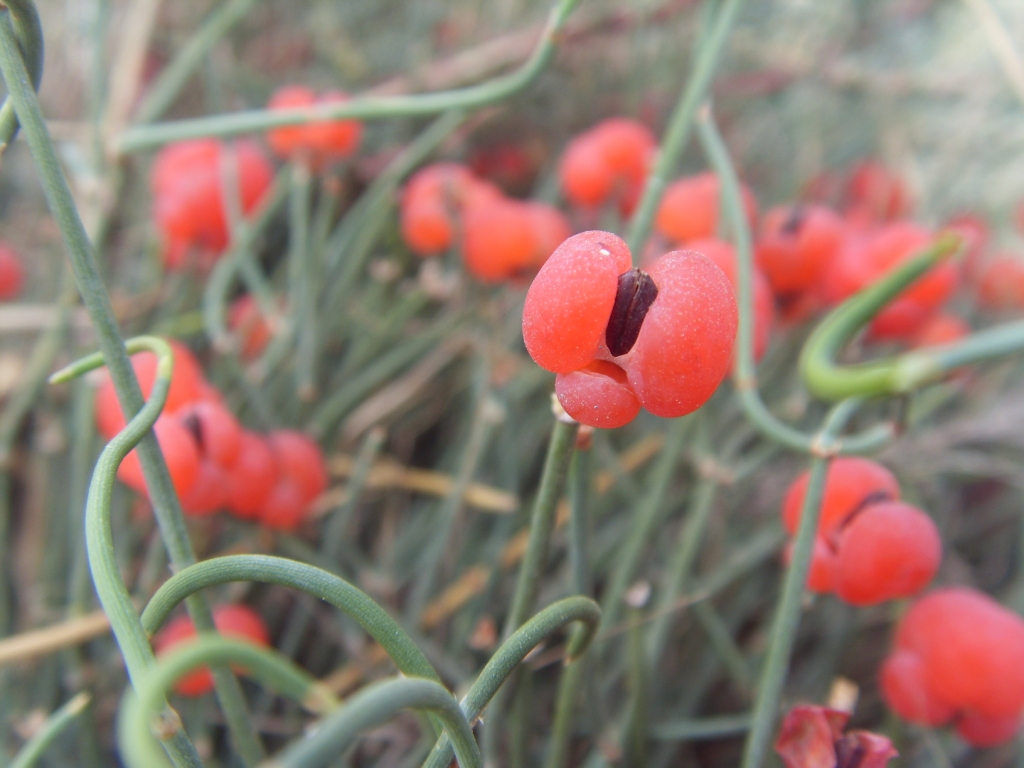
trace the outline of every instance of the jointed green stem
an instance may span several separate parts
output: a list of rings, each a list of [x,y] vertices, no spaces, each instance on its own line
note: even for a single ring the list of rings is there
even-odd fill
[[[707,97],[708,90],[727,38],[744,0],[724,0],[708,35],[700,44],[694,67],[662,139],[655,167],[647,179],[644,192],[631,223],[627,239],[635,264],[639,265],[660,202],[669,178],[675,170],[685,147],[694,118],[700,105]]]
[[[345,118],[371,119],[430,115],[453,109],[468,109],[480,107],[506,99],[528,86],[543,70],[554,53],[558,35],[578,0],[559,0],[552,12],[538,45],[529,59],[515,72],[479,85],[442,92],[392,97],[359,97],[345,102],[302,109],[276,110],[256,110],[206,118],[130,128],[119,139],[118,146],[119,152],[129,152],[177,140],[210,136],[226,136],[322,120]]]
[[[600,610],[593,600],[583,597],[570,597],[559,601],[540,611],[510,636],[494,653],[462,701],[461,708],[468,721],[474,723],[508,677],[529,653],[548,636],[574,622],[580,622],[582,626],[574,633],[567,649],[566,662],[575,666],[577,661],[586,651],[596,632],[600,618]],[[452,757],[451,746],[442,738],[436,745],[423,768],[446,768]]]
[[[821,511],[821,504],[827,471],[834,453],[836,439],[845,424],[860,405],[860,400],[847,400],[835,406],[830,413],[816,441],[817,449],[811,461],[810,476],[801,512],[800,522],[794,541],[791,561],[784,579],[781,595],[773,621],[769,643],[760,678],[754,710],[752,728],[745,746],[742,768],[760,768],[773,735],[784,684],[799,623],[802,596],[805,590]]]

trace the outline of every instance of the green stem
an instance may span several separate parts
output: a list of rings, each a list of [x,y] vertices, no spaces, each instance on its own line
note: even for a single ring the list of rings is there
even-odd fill
[[[42,29],[38,13],[32,0],[10,0],[4,3],[10,14],[19,51],[33,89],[37,91],[40,85],[43,72],[44,58],[44,42]],[[17,134],[19,124],[12,97],[8,96],[0,109],[0,154],[4,151]]]
[[[289,233],[290,239],[288,259],[289,309],[290,323],[295,329],[297,338],[296,361],[295,365],[297,392],[300,400],[307,402],[315,399],[317,384],[318,321],[316,286],[319,278],[310,245],[310,230],[312,179],[309,168],[301,163],[291,163],[291,186],[289,212]]]
[[[127,418],[132,418],[144,408],[142,394],[119,331],[92,249],[46,127],[39,103],[18,48],[8,8],[0,8],[0,67],[36,166],[48,205],[62,234],[79,290],[94,327],[123,412]],[[181,568],[195,562],[195,556],[177,497],[156,438],[148,427],[139,434],[139,457],[157,521],[174,567]],[[237,683],[226,684],[227,677],[214,672],[218,680],[217,693],[225,712],[234,743],[248,763],[263,752],[245,712],[245,703]],[[201,630],[213,628],[212,616],[204,602],[194,602],[188,607],[196,627]],[[101,482],[113,482],[116,463]],[[182,752],[178,757],[185,761],[186,755]]]
[[[733,234],[737,258],[737,299],[739,311],[739,321],[733,369],[733,379],[740,402],[748,418],[765,436],[793,450],[805,453],[813,453],[815,436],[801,432],[779,421],[766,407],[759,395],[753,347],[754,338],[753,283],[753,256],[751,235],[741,196],[739,181],[728,153],[709,108],[698,117],[698,130],[706,153],[721,182],[725,212]],[[861,433],[845,438],[836,448],[840,454],[858,454],[875,452],[896,435],[892,424],[880,424]]]
[[[758,687],[752,728],[747,740],[743,757],[742,768],[760,768],[774,732],[784,684],[799,623],[802,596],[805,590],[821,511],[821,504],[827,471],[834,454],[834,442],[841,429],[860,405],[860,400],[845,400],[832,409],[816,442],[817,449],[811,461],[809,480],[801,512],[800,522],[793,545],[792,558],[784,579],[781,595],[772,626],[770,638]]]
[[[89,693],[81,692],[75,696],[54,712],[28,741],[23,746],[10,764],[8,768],[32,768],[42,756],[50,745],[86,708],[90,701]]]
[[[203,63],[211,49],[228,31],[245,17],[255,4],[257,0],[229,0],[212,11],[197,31],[182,48],[171,63],[163,69],[149,88],[136,112],[135,122],[141,124],[150,123],[160,118],[170,107],[197,68]]]
[[[527,548],[518,575],[515,591],[506,620],[504,634],[506,638],[522,625],[531,611],[539,591],[541,577],[546,563],[549,544],[556,518],[556,509],[562,494],[569,464],[574,450],[579,423],[567,418],[556,418],[553,427],[537,496],[531,518]]]
[[[444,725],[446,736],[453,745],[459,766],[463,768],[482,768],[482,759],[468,720],[449,691],[436,682],[419,679],[397,679],[375,684],[361,690],[349,700],[346,706],[329,715],[319,722],[313,735],[289,747],[269,764],[266,768],[318,768],[329,765],[351,745],[362,731],[384,724],[400,711],[406,709],[425,710],[435,715]]]
[[[586,651],[595,636],[600,619],[600,609],[592,599],[577,596],[563,599],[540,611],[510,636],[493,654],[462,701],[461,708],[467,720],[474,723],[508,677],[531,651],[548,636],[574,622],[580,622],[582,626],[573,636],[567,649],[566,662],[572,668],[578,664],[578,660]],[[423,768],[444,768],[449,765],[452,755],[451,745],[443,738],[438,741]]]
[[[662,139],[657,161],[653,171],[647,180],[643,194],[631,223],[627,239],[635,264],[639,265],[657,210],[670,176],[674,173],[686,144],[693,121],[699,107],[707,97],[708,90],[727,38],[744,0],[724,0],[709,34],[701,43],[693,70],[674,110]]]
[[[227,136],[319,121],[347,118],[368,119],[430,115],[453,109],[472,109],[503,100],[526,88],[543,70],[553,55],[558,36],[578,0],[559,0],[551,12],[548,23],[532,55],[521,67],[512,73],[475,86],[434,93],[389,97],[359,97],[340,103],[300,109],[278,110],[254,110],[225,115],[130,128],[119,137],[118,150],[125,153],[178,140],[211,136]]]
[[[665,499],[676,472],[677,466],[693,421],[685,418],[672,421],[665,443],[659,454],[657,464],[652,468],[641,508],[636,512],[628,537],[621,548],[602,600],[603,621],[606,627],[615,624],[624,606],[624,597],[630,584],[636,576],[638,568],[646,553],[649,540],[661,520],[665,510]]]
[[[193,641],[180,645],[165,655],[140,678],[136,695],[126,691],[118,721],[118,739],[121,753],[130,768],[158,768],[168,765],[152,734],[181,728],[180,717],[166,706],[166,698],[176,681],[195,668],[210,664],[244,666],[246,674],[300,702],[312,712],[325,712],[338,705],[332,694],[314,679],[287,659],[274,651],[248,642],[225,637],[215,633],[202,633]]]
[[[649,732],[652,739],[667,741],[692,741],[716,739],[743,733],[749,729],[751,724],[751,716],[747,714],[741,714],[693,720],[689,719],[673,721],[666,721],[652,724]]]
[[[439,681],[439,677],[428,660],[395,620],[366,594],[342,579],[322,569],[285,558],[260,555],[231,555],[203,561],[181,571],[166,581],[154,595],[143,612],[141,620],[146,632],[152,634],[159,628],[176,605],[190,595],[208,587],[238,581],[265,582],[293,588],[314,596],[331,604],[351,617],[388,652],[395,664],[404,674]]]

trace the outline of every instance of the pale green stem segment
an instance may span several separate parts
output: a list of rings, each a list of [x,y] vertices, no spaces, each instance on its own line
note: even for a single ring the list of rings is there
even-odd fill
[[[674,110],[662,139],[657,159],[653,170],[646,180],[644,191],[630,226],[627,241],[633,255],[634,265],[639,266],[659,205],[670,177],[677,167],[687,141],[697,110],[707,97],[708,90],[730,31],[744,0],[724,0],[707,37],[701,42],[693,70]]]
[[[862,403],[857,398],[841,402],[833,407],[815,441],[809,480],[804,499],[798,529],[794,540],[791,561],[784,578],[781,595],[773,622],[768,646],[757,691],[752,727],[745,746],[742,768],[760,768],[774,732],[793,645],[798,630],[802,598],[807,582],[819,520],[827,470],[836,453],[837,438],[844,426]]]
[[[835,362],[836,354],[889,302],[915,281],[956,252],[963,240],[951,232],[940,236],[917,256],[909,260],[882,279],[844,302],[822,321],[807,340],[800,357],[800,370],[810,392],[820,398],[833,401],[855,396],[866,397],[903,394],[940,379],[961,366],[1024,350],[1024,322],[1018,321],[993,327],[949,344],[912,350],[899,355],[856,365],[840,365]]]
[[[37,91],[40,85],[43,72],[44,56],[44,44],[42,28],[36,8],[32,0],[7,0],[3,3],[9,11],[22,61],[24,62],[32,88]],[[8,96],[0,107],[0,154],[4,151],[17,134],[19,124],[12,98]]]
[[[130,362],[87,234],[82,223],[47,129],[38,100],[19,48],[9,5],[0,5],[0,69],[37,169],[47,203],[61,232],[78,287],[94,328],[123,412],[129,418],[138,414],[144,405],[141,390]],[[139,456],[161,535],[173,566],[180,569],[195,561],[195,557],[180,506],[157,440],[147,427],[137,438]],[[240,688],[227,671],[214,670],[217,690],[234,743],[248,765],[261,758],[262,749],[249,720]],[[200,763],[194,748],[179,730],[170,748],[177,763],[194,765]],[[200,600],[190,602],[189,610],[197,628],[201,630],[214,627],[208,607]],[[107,481],[112,483],[115,464]]]
[[[232,555],[209,559],[193,565],[172,576],[152,597],[142,614],[142,625],[149,634],[156,632],[174,608],[189,596],[205,588],[231,582],[246,581],[270,583],[293,588],[314,596],[329,603],[347,614],[384,648],[403,674],[441,682],[436,672],[426,657],[394,619],[367,595],[344,580],[320,568],[286,558],[262,555]]]
[[[724,207],[736,249],[737,271],[737,299],[739,310],[739,324],[734,352],[733,379],[742,406],[748,418],[765,436],[790,449],[805,453],[813,452],[815,436],[801,432],[778,420],[765,406],[757,390],[756,364],[753,351],[754,333],[753,289],[753,257],[750,230],[742,200],[739,181],[734,167],[713,119],[709,108],[698,117],[698,128],[705,151],[722,185]],[[846,437],[838,443],[839,454],[861,454],[874,452],[895,436],[895,428],[890,424],[880,424],[861,433]]]
[[[199,633],[197,638],[171,650],[141,676],[136,687],[138,693],[126,692],[118,719],[118,741],[122,756],[130,768],[164,768],[169,765],[153,734],[182,728],[178,716],[165,706],[166,698],[176,681],[192,670],[210,664],[232,664],[244,669],[246,674],[300,703],[312,713],[324,713],[335,708],[338,702],[328,690],[280,653],[245,641],[225,637],[215,633]]]
[[[585,653],[596,633],[600,619],[600,609],[594,601],[586,597],[576,596],[563,599],[540,611],[509,637],[494,653],[461,703],[462,712],[470,723],[474,723],[508,677],[529,653],[548,636],[574,622],[579,622],[582,626],[572,634],[566,653],[566,664],[571,664]],[[452,757],[452,747],[445,736],[436,743],[423,768],[446,768]]]
[[[90,701],[89,693],[81,692],[75,696],[54,712],[50,716],[38,731],[26,742],[10,764],[8,768],[32,768],[42,756],[50,745],[86,708]]]
[[[281,754],[267,764],[264,768],[323,768],[333,763],[355,740],[361,732],[385,723],[402,710],[409,709],[424,711],[432,715],[443,724],[446,737],[453,744],[455,755],[461,768],[482,768],[482,758],[470,725],[452,694],[438,683],[422,679],[394,679],[366,687],[350,698],[345,707],[330,714],[318,723],[316,731],[309,737],[290,746]]]
[[[225,115],[133,127],[126,130],[117,141],[118,152],[126,153],[179,140],[215,136],[226,136],[263,131],[274,128],[335,119],[373,119],[432,115],[452,109],[473,109],[506,99],[528,86],[544,69],[554,53],[559,33],[579,0],[560,0],[551,12],[547,25],[534,52],[520,68],[509,74],[475,86],[433,93],[388,97],[358,97],[344,102],[298,109],[278,110],[254,110]]]

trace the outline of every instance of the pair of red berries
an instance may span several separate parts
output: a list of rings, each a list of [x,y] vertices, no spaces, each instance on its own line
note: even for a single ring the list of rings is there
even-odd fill
[[[401,206],[401,227],[403,238],[412,251],[422,257],[437,256],[458,244],[467,270],[482,282],[497,282],[512,279],[540,267],[552,252],[571,233],[568,221],[557,209],[540,202],[515,200],[507,197],[494,185],[478,178],[465,166],[452,163],[438,163],[422,169],[410,179],[404,191]]]
[[[278,157],[306,164],[312,171],[318,171],[330,164],[346,158],[355,152],[361,140],[363,127],[361,122],[350,119],[317,121],[304,124],[273,129],[267,133],[268,144]],[[290,85],[277,90],[272,96],[267,105],[271,111],[304,108],[341,103],[348,99],[347,94],[337,91],[329,91],[319,96],[313,89],[299,85]]]
[[[676,180],[667,187],[657,210],[654,226],[657,233],[671,243],[688,246],[695,241],[718,238],[721,219],[721,185],[717,175],[712,172],[705,172]],[[741,185],[741,194],[748,219],[752,227],[756,224],[758,207],[755,197],[746,185]]]
[[[242,604],[226,604],[215,607],[212,612],[215,628],[220,634],[248,641],[265,647],[270,645],[269,632],[261,616],[252,609]],[[154,652],[158,658],[175,648],[194,639],[198,635],[189,615],[182,615],[172,620],[153,637]],[[194,671],[183,677],[176,683],[175,690],[179,695],[189,697],[199,697],[214,689],[214,679],[211,671],[205,667]]]
[[[157,154],[151,173],[151,186],[154,202],[154,216],[163,241],[163,260],[168,269],[182,269],[194,264],[206,270],[225,251],[230,239],[228,212],[224,191],[234,178],[235,192],[242,215],[251,213],[263,198],[273,180],[273,169],[257,145],[253,141],[242,140],[229,144],[212,139],[198,139],[169,144]]]
[[[559,172],[563,192],[567,200],[574,206],[585,209],[596,209],[608,203],[615,204],[623,216],[630,215],[639,200],[657,148],[656,140],[648,128],[636,121],[624,118],[612,118],[603,121],[588,131],[575,137],[566,147],[560,163]]]
[[[897,629],[893,650],[881,669],[882,692],[890,707],[905,720],[933,727],[952,723],[965,741],[979,748],[1009,742],[1019,730],[1024,712],[1024,620],[984,594],[972,589],[959,587],[937,590],[917,601],[903,617]]]
[[[523,336],[530,355],[543,368],[556,373],[556,396],[567,413],[582,424],[612,429],[633,420],[642,406],[655,415],[671,419],[695,411],[712,395],[729,368],[737,324],[737,306],[729,279],[713,261],[694,251],[676,251],[661,257],[646,271],[633,268],[628,246],[612,233],[591,230],[571,237],[559,246],[538,273],[527,294],[523,316]]]
[[[187,348],[174,341],[175,365],[165,409],[153,427],[185,513],[199,517],[225,509],[243,519],[256,519],[270,527],[290,530],[301,524],[311,504],[327,487],[326,463],[318,446],[303,434],[283,429],[264,436],[244,429],[222,403],[219,393],[205,380],[198,362]],[[98,431],[109,439],[123,428],[125,423],[110,376],[104,378],[96,392],[96,416]],[[126,485],[145,495],[147,489],[136,450],[131,452],[118,468],[118,476]],[[155,381],[157,362],[154,354],[144,351],[131,358],[144,395],[148,397]]]
[[[917,594],[931,582],[941,562],[941,542],[935,523],[920,509],[899,501],[900,489],[894,476],[880,464],[863,458],[843,457],[834,460],[828,469],[821,506],[821,516],[815,538],[808,587],[814,592],[831,593],[852,605],[865,606]],[[785,497],[782,512],[784,526],[792,535],[797,532],[810,476],[806,471],[792,483]]]

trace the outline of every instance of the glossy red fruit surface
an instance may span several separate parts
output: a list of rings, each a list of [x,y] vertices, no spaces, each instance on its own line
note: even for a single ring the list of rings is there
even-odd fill
[[[472,275],[483,282],[498,282],[509,278],[533,265],[535,255],[540,248],[530,211],[526,204],[508,199],[496,199],[481,202],[468,207],[463,216],[463,256],[466,267]]]
[[[223,467],[208,459],[200,459],[196,477],[188,491],[180,495],[180,503],[185,514],[192,516],[206,516],[225,508],[227,504],[227,472]]]
[[[720,212],[721,185],[716,175],[710,171],[696,175],[677,180],[667,187],[657,212],[655,222],[656,231],[672,242],[685,245],[692,241],[717,238]],[[757,216],[756,200],[748,188],[742,186],[741,192],[748,218],[753,226]]]
[[[917,595],[933,580],[941,561],[942,545],[937,528],[929,516],[917,508],[905,503],[893,501],[871,504],[855,515],[839,532],[834,590],[838,597],[855,606],[872,605],[889,600]]]
[[[323,454],[316,442],[302,433],[290,430],[278,430],[267,434],[267,441],[273,453],[279,469],[279,475],[287,478],[294,483],[306,504],[318,497],[327,488],[328,482],[326,465]]]
[[[573,372],[559,374],[556,378],[555,390],[557,398],[569,416],[586,425],[600,428],[613,429],[628,424],[636,417],[641,408],[640,402],[630,386],[625,371],[613,363],[602,360],[595,360],[584,367]]]
[[[664,256],[652,266],[649,273],[658,288],[658,294],[646,315],[627,368],[630,383],[644,408],[655,415],[667,418],[682,416],[695,410],[710,398],[730,368],[738,318],[735,296],[727,277],[710,259],[692,251],[675,251]]]
[[[757,263],[763,271],[775,294],[785,297],[809,290],[817,283],[832,260],[840,251],[846,236],[846,227],[841,217],[826,207],[819,205],[798,205],[773,208],[764,216],[756,249]]]
[[[174,414],[192,434],[202,456],[223,468],[229,468],[235,463],[242,445],[242,428],[233,414],[221,405],[205,401],[198,401],[187,406]]]
[[[247,640],[262,646],[269,646],[270,642],[269,633],[260,615],[246,606],[235,604],[217,605],[213,610],[214,624],[218,632],[224,635]],[[196,637],[197,633],[191,619],[186,615],[181,615],[169,622],[153,639],[154,651],[158,657],[166,653],[175,647]],[[206,668],[201,668],[180,679],[175,687],[175,691],[181,696],[196,697],[213,690],[214,684],[212,673]]]
[[[530,286],[525,302],[523,316],[523,334],[527,349],[534,361],[543,368],[558,373],[568,373],[583,367],[595,358],[602,343],[617,291],[619,275],[630,270],[632,265],[629,249],[621,239],[609,232],[591,231],[574,235],[562,243],[545,263]]]
[[[637,204],[656,145],[653,135],[646,127],[635,121],[622,118],[611,118],[600,123],[592,129],[574,138],[567,147],[561,161],[559,170],[563,191],[569,202],[578,207],[595,208],[607,202],[615,202],[624,215],[628,215]]]
[[[295,530],[301,523],[305,517],[309,502],[297,484],[287,475],[281,474],[260,508],[258,518],[261,523],[270,528],[288,531]]]
[[[329,163],[349,156],[357,149],[362,135],[362,123],[355,119],[317,121],[301,125],[283,127],[270,130],[267,135],[268,142],[275,154],[283,158],[301,160],[318,169]],[[284,86],[274,93],[267,105],[270,110],[294,109],[341,102],[347,100],[347,95],[339,92],[329,92],[318,98],[314,90],[300,85]]]
[[[257,434],[244,430],[241,435],[239,452],[235,462],[227,472],[225,480],[226,503],[230,512],[243,519],[255,519],[277,482],[279,471],[274,453],[264,438]]]
[[[874,222],[887,222],[895,220],[909,212],[911,205],[909,192],[906,185],[900,177],[877,161],[868,158],[854,166],[847,185],[848,216]]]
[[[153,428],[168,468],[175,490],[180,497],[188,492],[195,481],[199,471],[200,455],[191,432],[172,416],[161,416],[157,420]],[[118,479],[139,493],[146,494],[147,490],[137,449],[130,452],[122,462],[117,472]]]
[[[12,247],[4,243],[0,243],[0,299],[5,301],[13,299],[19,296],[23,290],[25,277],[23,261],[19,253]]]

